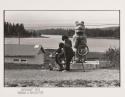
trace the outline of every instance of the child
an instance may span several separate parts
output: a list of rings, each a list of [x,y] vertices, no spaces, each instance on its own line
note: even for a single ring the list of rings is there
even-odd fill
[[[73,48],[72,47],[72,42],[71,41],[68,37],[68,36],[63,35],[62,38],[62,39],[65,43],[65,46]]]
[[[50,54],[49,57],[51,57],[51,62],[50,60],[51,63],[49,65],[49,69],[52,70],[57,70],[61,71],[64,70],[63,64],[62,63],[62,59],[64,59],[64,50],[63,52],[64,43],[59,43],[59,47],[56,51],[56,52]],[[58,66],[56,65],[57,64],[58,64]],[[54,57],[54,61],[53,59]],[[56,64],[55,63],[56,62]]]
[[[64,51],[63,51],[63,48],[64,48],[64,43],[59,43],[59,48],[56,50],[55,60],[57,64],[59,65],[59,71],[61,71],[64,70],[64,68],[62,63],[61,60],[62,61],[61,59],[64,59]],[[63,61],[64,61],[64,60]]]
[[[66,71],[70,71],[70,63],[72,59],[72,58],[74,55],[74,53],[72,47],[72,43],[70,39],[69,40],[68,36],[64,36],[66,35],[62,36],[62,40],[64,41],[64,53],[66,64]]]

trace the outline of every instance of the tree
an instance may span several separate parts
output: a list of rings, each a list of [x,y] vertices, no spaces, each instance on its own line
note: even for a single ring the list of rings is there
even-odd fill
[[[20,23],[14,24],[13,22],[13,24],[6,22],[4,22],[4,36],[7,37],[20,37],[18,36],[22,37],[26,37],[31,36],[31,35],[32,34],[27,31],[25,29],[23,24],[18,24]]]

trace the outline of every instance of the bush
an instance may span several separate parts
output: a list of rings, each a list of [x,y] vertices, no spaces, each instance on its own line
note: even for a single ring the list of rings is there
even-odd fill
[[[110,61],[110,66],[118,68],[120,67],[120,49],[118,48],[119,49],[114,48],[110,48],[106,51],[105,55],[105,59],[108,61]]]

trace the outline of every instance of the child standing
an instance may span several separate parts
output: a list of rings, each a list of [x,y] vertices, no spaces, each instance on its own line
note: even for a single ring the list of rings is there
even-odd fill
[[[72,43],[70,39],[69,40],[68,36],[64,36],[66,35],[62,36],[62,40],[64,41],[64,53],[66,64],[66,70],[69,71],[70,71],[70,63],[72,59],[72,58],[74,55],[74,53],[72,47]]]

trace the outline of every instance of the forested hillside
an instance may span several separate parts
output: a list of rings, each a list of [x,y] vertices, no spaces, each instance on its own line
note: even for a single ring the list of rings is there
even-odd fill
[[[6,22],[4,24],[4,36],[7,37],[42,37],[40,36],[44,34],[47,35],[67,35],[72,37],[75,32],[74,29],[70,29],[56,28],[50,29],[34,30],[35,29],[30,30],[26,30],[23,24],[18,24],[20,23],[14,24]],[[86,28],[86,31],[87,37],[109,37],[120,38],[120,27],[109,27],[107,28],[94,28],[92,29]]]

